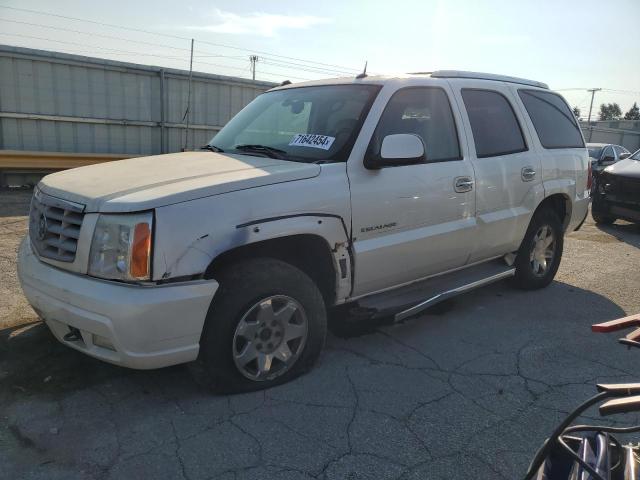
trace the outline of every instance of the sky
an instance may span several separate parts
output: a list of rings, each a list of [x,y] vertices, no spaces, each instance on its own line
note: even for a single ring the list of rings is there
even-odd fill
[[[569,0],[475,0],[361,1],[327,0],[316,2],[285,0],[271,2],[247,0],[213,1],[112,0],[108,2],[68,0],[0,0],[0,43],[183,69],[189,69],[190,39],[194,39],[194,70],[227,75],[251,77],[249,55],[257,55],[256,79],[272,81],[316,79],[356,74],[368,62],[368,72],[387,74],[445,69],[469,70],[518,76],[543,81],[564,95],[572,106],[578,106],[585,117],[588,112],[590,96],[587,88],[603,88],[595,95],[594,116],[602,102],[618,102],[625,112],[636,101],[640,104],[640,0],[577,1]]]

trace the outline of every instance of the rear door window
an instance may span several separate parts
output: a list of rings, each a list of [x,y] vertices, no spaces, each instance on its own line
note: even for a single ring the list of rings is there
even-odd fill
[[[529,115],[543,147],[547,149],[568,148],[581,148],[585,147],[575,116],[562,97],[554,93],[535,90],[518,90],[519,95]]]
[[[505,96],[493,90],[471,89],[462,89],[461,93],[472,129],[477,157],[480,158],[505,155],[525,151],[527,148],[521,128],[514,111],[511,105]]]

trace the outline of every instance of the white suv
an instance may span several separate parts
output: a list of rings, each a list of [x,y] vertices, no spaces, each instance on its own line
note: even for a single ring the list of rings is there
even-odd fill
[[[19,275],[27,299],[60,341],[91,356],[131,368],[155,368],[190,361],[198,379],[220,392],[245,391],[280,384],[308,370],[318,357],[325,342],[327,309],[344,304],[355,307],[359,315],[408,317],[449,296],[510,276],[522,288],[539,288],[551,283],[560,263],[564,233],[578,228],[586,216],[589,199],[588,156],[580,130],[567,103],[543,83],[510,77],[467,72],[441,71],[397,77],[367,77],[327,80],[278,87],[259,96],[228,123],[202,151],[138,158],[85,167],[49,175],[38,184],[32,200],[29,234],[19,250]]]

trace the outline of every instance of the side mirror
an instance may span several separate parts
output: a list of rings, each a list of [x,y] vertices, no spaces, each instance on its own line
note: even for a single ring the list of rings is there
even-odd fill
[[[378,169],[384,167],[397,166],[424,162],[426,160],[425,149],[422,139],[418,135],[412,134],[392,134],[384,137],[381,147],[379,155],[373,155],[369,154],[365,159],[365,167],[369,169]]]
[[[609,165],[614,163],[615,162],[615,158],[613,156],[607,155],[601,159],[599,163],[602,165]]]
[[[619,158],[622,160],[630,157],[631,155],[631,153],[629,152],[623,152],[625,153],[621,153]]]

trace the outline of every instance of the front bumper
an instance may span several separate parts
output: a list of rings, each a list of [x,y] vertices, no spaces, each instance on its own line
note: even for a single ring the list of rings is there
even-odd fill
[[[122,366],[139,369],[147,369],[163,367],[195,360],[198,354],[200,336],[208,308],[218,287],[216,280],[204,280],[154,286],[141,286],[101,280],[61,270],[40,261],[32,251],[28,237],[20,245],[18,256],[18,273],[25,296],[34,309],[45,322],[57,339],[69,346],[99,359]],[[65,340],[65,335],[79,331],[79,339]]]
[[[640,223],[640,208],[637,204],[615,203],[610,203],[605,199],[604,203],[607,205],[609,215],[613,216],[613,217],[629,221],[635,223]]]

